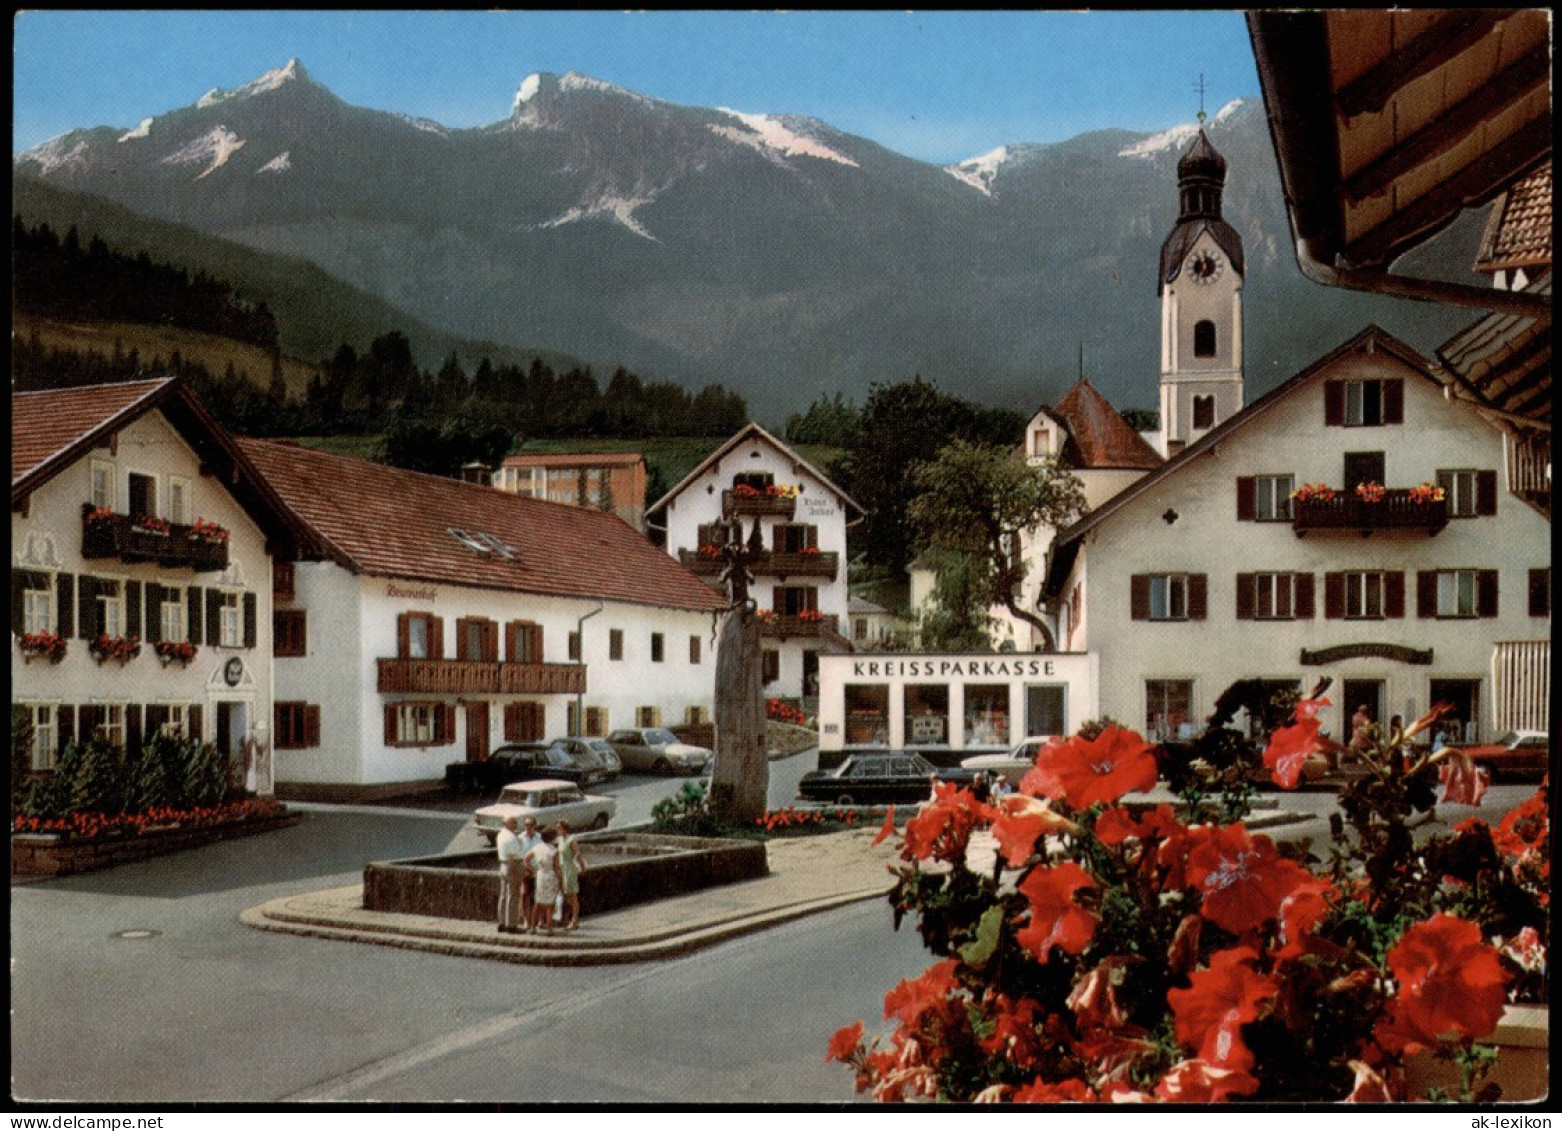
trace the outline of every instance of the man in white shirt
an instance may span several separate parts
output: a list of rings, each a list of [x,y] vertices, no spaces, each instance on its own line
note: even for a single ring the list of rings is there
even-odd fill
[[[529,921],[525,918],[524,855],[526,850],[516,832],[517,822],[515,816],[505,817],[496,839],[496,845],[500,874],[500,892],[498,904],[498,932],[506,934],[524,933],[518,923]]]
[[[520,921],[522,925],[515,933],[522,933],[530,928],[535,887],[535,876],[530,863],[530,851],[543,841],[535,818],[529,816],[524,819],[521,833],[518,837],[519,850],[523,861],[522,865],[523,873],[521,881]]]

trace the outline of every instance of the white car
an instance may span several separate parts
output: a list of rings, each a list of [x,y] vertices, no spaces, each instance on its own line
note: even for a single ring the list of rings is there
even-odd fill
[[[1024,776],[1035,764],[1037,755],[1046,744],[1055,740],[1055,736],[1033,736],[1024,739],[1007,752],[976,755],[961,760],[962,768],[1003,776],[1013,785],[1017,787]]]
[[[496,803],[476,810],[473,825],[490,843],[494,843],[506,817],[513,816],[521,826],[527,817],[535,818],[540,829],[562,820],[568,821],[573,830],[605,828],[616,813],[616,800],[611,797],[585,794],[575,783],[556,779],[543,779],[512,784],[503,788]]]
[[[709,749],[680,742],[670,730],[656,727],[622,729],[612,732],[607,739],[625,767],[660,772],[675,771],[687,774],[698,773],[708,767],[713,756]]]

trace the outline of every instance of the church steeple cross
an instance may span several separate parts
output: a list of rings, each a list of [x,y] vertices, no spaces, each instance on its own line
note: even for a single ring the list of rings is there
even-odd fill
[[[1206,118],[1205,105],[1205,97],[1207,89],[1204,75],[1200,73],[1198,81],[1193,87],[1194,91],[1199,95],[1199,108],[1197,116],[1198,122],[1202,125]]]

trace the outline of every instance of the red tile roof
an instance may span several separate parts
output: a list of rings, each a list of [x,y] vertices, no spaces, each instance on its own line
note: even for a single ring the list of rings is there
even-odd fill
[[[1054,411],[1068,426],[1073,450],[1068,454],[1075,467],[1083,469],[1155,469],[1164,462],[1156,452],[1085,378],[1081,379],[1055,406]]]
[[[13,485],[56,457],[61,457],[123,415],[140,415],[127,412],[169,385],[173,378],[13,393],[12,448]]]
[[[503,461],[504,467],[575,467],[632,466],[644,462],[645,456],[636,452],[616,452],[612,453],[545,453],[513,455]]]
[[[1543,167],[1513,185],[1493,206],[1477,259],[1477,269],[1488,272],[1521,267],[1549,266],[1552,258],[1552,165],[1548,160]]]
[[[724,599],[615,515],[501,492],[489,488],[312,450],[281,442],[241,438],[238,443],[286,504],[343,566],[365,574],[547,595],[607,600],[706,611],[723,606]],[[473,549],[450,532],[454,529],[491,536],[513,551],[513,557]]]

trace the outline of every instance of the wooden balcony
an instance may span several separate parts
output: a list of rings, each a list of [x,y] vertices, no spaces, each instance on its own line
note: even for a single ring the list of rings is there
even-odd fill
[[[726,562],[720,557],[713,557],[701,554],[697,551],[682,549],[679,552],[679,560],[682,565],[696,575],[704,577],[710,577],[719,576],[725,568]]]
[[[1354,493],[1342,491],[1329,499],[1293,499],[1293,529],[1299,538],[1313,532],[1356,533],[1365,538],[1378,531],[1408,531],[1435,535],[1448,524],[1447,501],[1414,501],[1408,489],[1387,490],[1381,500],[1371,502],[1358,498]]]
[[[376,689],[382,694],[582,694],[586,689],[586,669],[584,665],[574,664],[387,658],[379,658]]]
[[[119,514],[100,515],[94,518],[90,506],[84,508],[83,523],[82,557],[90,560],[115,559],[128,563],[155,562],[168,568],[190,568],[198,572],[218,572],[228,567],[229,555],[227,542],[193,536],[190,525],[169,524],[167,530],[156,529],[138,524],[131,516]]]
[[[834,551],[802,552],[789,552],[775,551],[768,552],[751,567],[755,574],[785,578],[796,576],[803,577],[836,578],[839,564],[839,553]]]
[[[769,638],[817,637],[828,633],[838,633],[838,617],[832,613],[818,617],[776,614],[768,618],[761,618],[761,636]]]
[[[795,514],[796,498],[792,496],[773,496],[761,493],[749,494],[726,489],[722,495],[724,519],[739,516],[776,516],[791,520]]]

